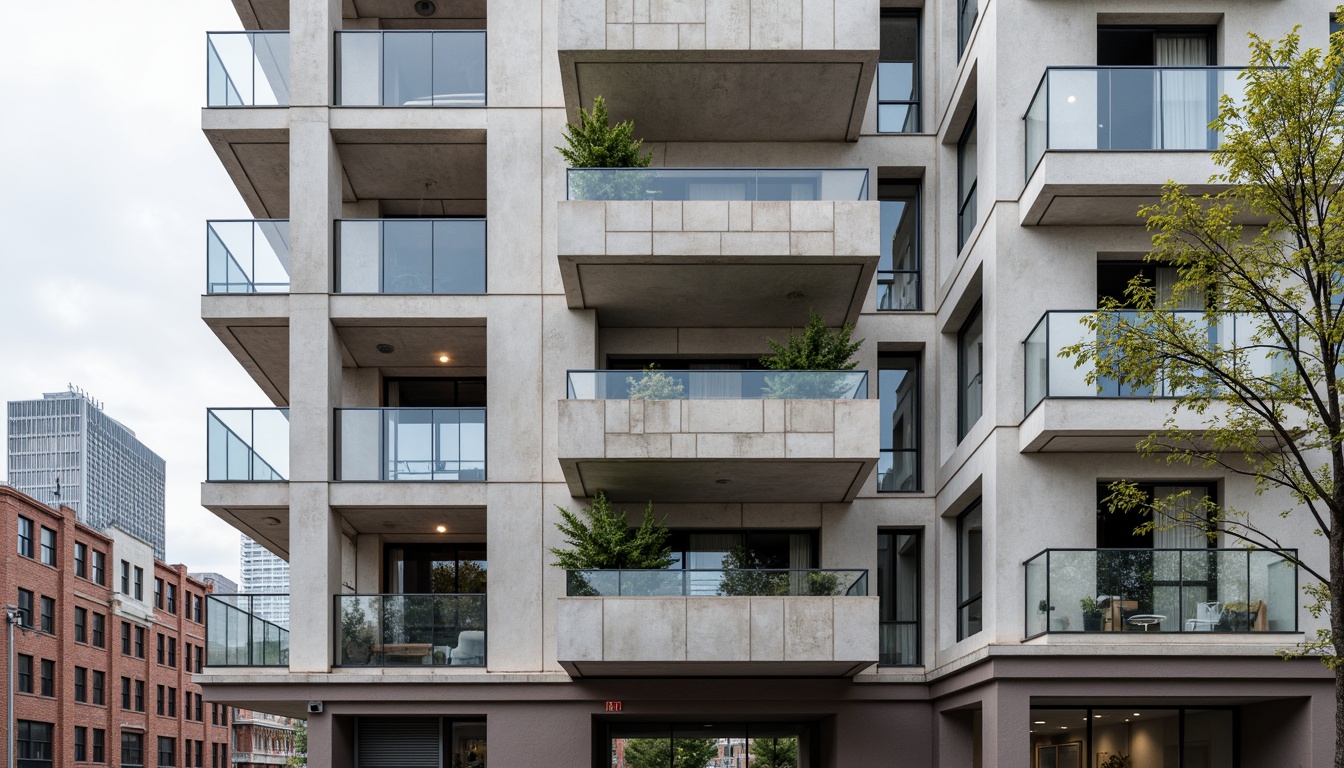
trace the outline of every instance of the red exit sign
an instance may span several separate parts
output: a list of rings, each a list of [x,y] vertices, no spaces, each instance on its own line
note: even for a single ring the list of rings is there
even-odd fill
[[[622,712],[622,701],[606,701],[604,709],[607,712]]]

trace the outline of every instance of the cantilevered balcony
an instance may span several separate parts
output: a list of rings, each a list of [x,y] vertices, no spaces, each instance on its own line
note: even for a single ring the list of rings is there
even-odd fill
[[[212,594],[206,596],[206,667],[288,667],[290,642],[288,626],[289,598],[288,594]]]
[[[336,85],[328,120],[341,165],[342,200],[349,203],[376,198],[383,215],[484,216],[485,118],[485,31],[478,30],[357,30],[336,33]],[[210,33],[207,42],[207,102],[202,117],[203,130],[254,216],[283,218],[289,215],[289,111],[254,108],[290,105],[288,32]]]
[[[1199,548],[1195,549],[1047,549],[1026,561],[1026,635],[1030,637],[1047,633],[1255,633],[1297,632],[1298,570],[1292,561],[1297,550],[1279,552],[1264,550]]]
[[[849,677],[878,661],[878,598],[868,596],[867,570],[599,570],[567,572],[567,596],[559,600],[556,631],[559,663],[573,676],[775,676]]]
[[[1091,383],[1086,380],[1095,368],[1088,363],[1075,367],[1075,358],[1060,355],[1069,346],[1097,341],[1099,332],[1084,321],[1097,310],[1047,312],[1024,341],[1024,376],[1025,416],[1019,437],[1022,452],[1088,452],[1131,451],[1141,438],[1163,430],[1172,412],[1172,400],[1184,392],[1161,378],[1152,387],[1135,387],[1131,383],[1103,376]],[[1254,341],[1257,323],[1254,315],[1228,314],[1211,321],[1202,311],[1175,312],[1176,317],[1203,335],[1206,331],[1210,345],[1242,355],[1251,373],[1264,376],[1278,371],[1289,362],[1270,347]],[[1177,425],[1197,431],[1223,411],[1216,402],[1207,415],[1182,414]],[[1134,312],[1122,311],[1115,315],[1134,317]],[[1264,433],[1265,440],[1272,443],[1272,434]],[[1099,408],[1098,399],[1111,401]]]
[[[207,294],[236,294],[287,293],[289,289],[290,259],[289,221],[283,220],[215,220],[207,222]]]
[[[869,200],[867,169],[647,169],[569,169],[567,199],[557,205],[558,256],[568,307],[596,309],[601,325],[652,327],[796,326],[805,321],[809,307],[838,324],[856,321],[868,297],[879,257],[880,203]]]
[[[1169,179],[1189,185],[1192,192],[1220,190],[1209,179],[1217,170],[1209,154],[1219,145],[1219,135],[1208,127],[1218,111],[1220,97],[1241,98],[1240,68],[1200,67],[1050,67],[1046,72],[1025,115],[1026,184],[1020,209],[1022,225],[1139,225],[1138,208],[1156,202],[1162,187]]]
[[[336,481],[386,482],[429,481],[452,482],[483,482],[486,478],[486,408],[346,408],[337,410],[337,438]]]
[[[336,597],[335,631],[336,641],[335,658],[338,667],[481,667],[486,665],[486,594],[380,594],[376,595],[340,595]]]
[[[629,0],[560,0],[558,42],[562,81],[571,121],[577,121],[577,108],[590,106],[595,96],[605,96],[614,120],[634,119],[644,139],[654,141],[856,141],[869,97],[879,53],[879,3],[875,0],[808,0],[804,2],[775,2],[771,0],[674,0],[652,3]]]
[[[229,408],[207,410],[207,476],[202,488],[201,504],[272,551],[286,553],[289,545],[288,516],[289,495],[288,491],[290,426],[288,408]]]
[[[617,500],[644,501],[651,498],[672,502],[837,502],[853,500],[878,461],[878,401],[869,399],[866,371],[817,372],[771,371],[660,371],[571,371],[568,376],[568,399],[559,402],[558,456],[571,495],[588,498],[600,490]]]

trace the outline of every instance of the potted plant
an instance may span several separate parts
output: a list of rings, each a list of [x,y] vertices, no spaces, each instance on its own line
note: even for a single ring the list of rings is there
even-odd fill
[[[665,371],[658,370],[656,364],[651,363],[643,369],[643,376],[638,379],[632,376],[627,378],[629,399],[635,400],[646,399],[655,400],[678,399],[685,398],[685,385]]]
[[[784,344],[766,339],[774,354],[761,357],[760,362],[766,369],[791,372],[774,376],[766,376],[763,397],[774,399],[800,398],[815,399],[833,399],[841,396],[853,385],[832,372],[853,370],[858,363],[852,359],[864,340],[852,341],[853,326],[847,324],[838,329],[828,329],[821,315],[809,308],[809,320],[801,335],[791,333]],[[801,371],[827,372],[810,375],[797,373]]]
[[[1104,609],[1094,597],[1086,596],[1080,600],[1080,606],[1082,610],[1084,631],[1094,632],[1101,631],[1103,626]]]
[[[572,168],[643,168],[650,165],[653,155],[641,153],[642,140],[633,138],[634,124],[629,120],[610,125],[604,97],[596,96],[591,111],[579,110],[578,124],[567,124],[564,137],[567,146],[556,148]],[[569,198],[582,200],[633,200],[646,199],[645,189],[647,172],[617,171],[609,173],[590,173],[571,175],[569,187]]]

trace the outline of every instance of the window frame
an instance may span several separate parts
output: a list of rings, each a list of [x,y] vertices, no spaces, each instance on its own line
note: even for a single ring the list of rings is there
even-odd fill
[[[957,251],[959,255],[970,241],[970,236],[978,222],[978,212],[976,202],[978,187],[978,109],[973,107],[957,143],[956,156],[957,184]],[[964,177],[963,168],[966,162],[965,154],[968,140],[974,133],[975,156],[972,169],[973,175],[967,188]],[[970,218],[969,226],[965,225],[968,213]]]
[[[75,665],[74,670],[73,681],[74,701],[82,703],[87,703],[88,697],[88,674],[89,670],[85,667]]]
[[[914,610],[915,620],[883,620],[885,613],[882,609],[883,599],[883,580],[879,577],[876,584],[879,600],[879,633],[887,625],[915,625],[915,635],[914,662],[907,664],[890,664],[881,662],[881,647],[879,643],[879,667],[887,667],[894,668],[923,666],[923,619],[924,597],[923,593],[924,569],[924,530],[917,528],[878,528],[878,536],[892,536],[892,546],[888,547],[888,552],[893,552],[897,536],[913,536],[919,557],[915,574],[915,605]],[[899,592],[901,584],[895,579],[894,558],[888,565],[887,571],[892,574],[893,587]],[[881,560],[877,571],[882,569]],[[893,606],[893,614],[897,612]]]
[[[40,659],[39,668],[40,695],[46,697],[55,697],[55,661],[50,659]]]
[[[39,597],[39,628],[41,632],[55,636],[56,632],[55,618],[56,612],[56,601],[54,597],[43,595]]]
[[[77,577],[88,579],[88,557],[89,549],[88,545],[82,542],[75,542],[74,549],[74,572]]]
[[[891,269],[882,270],[880,256],[877,277],[878,292],[877,309],[882,312],[916,312],[923,311],[923,282],[922,277],[923,261],[922,254],[923,180],[915,178],[888,178],[877,181],[879,210],[884,203],[904,202],[896,199],[886,199],[882,198],[884,185],[907,185],[914,188],[913,202],[914,228],[913,238],[914,264],[913,269],[896,269],[895,254],[891,259]],[[888,304],[884,306],[884,296],[883,287],[895,285],[897,275],[913,275],[915,287],[915,307],[892,307]],[[879,249],[887,248],[888,244],[879,242]]]
[[[18,588],[17,608],[18,612],[19,624],[30,629],[34,628],[33,619],[35,593],[31,590],[22,588]]]
[[[29,654],[16,654],[16,691],[20,693],[32,694],[34,692],[33,683],[33,663],[34,657]]]
[[[29,559],[34,559],[35,547],[34,549],[35,521],[19,514],[17,524],[16,545],[18,554]]]
[[[106,563],[106,553],[95,549],[91,551],[91,580],[95,583],[101,586],[107,586]]]
[[[144,766],[143,751],[143,734],[126,730],[121,730],[121,766]]]
[[[962,641],[983,631],[983,595],[984,577],[983,526],[983,498],[978,498],[957,516],[956,545],[956,567],[957,571],[956,586],[956,607],[957,641]],[[966,519],[973,513],[979,513],[981,534],[979,581],[980,590],[971,595],[968,591],[969,587],[965,582],[967,555],[964,544]],[[969,626],[970,609],[977,605],[981,606],[981,621],[979,629],[972,631],[965,631]],[[968,619],[963,623],[963,612]]]
[[[55,530],[42,525],[39,534],[39,560],[42,564],[57,568],[57,535]]]
[[[90,682],[91,694],[91,703],[97,705],[105,705],[106,701],[106,672],[99,670],[91,670],[91,678]]]
[[[96,612],[91,612],[90,637],[90,644],[94,647],[102,649],[106,648],[105,628],[106,620],[106,615]]]
[[[886,370],[901,370],[914,377],[913,398],[914,403],[912,410],[915,415],[914,434],[914,448],[898,449],[894,448],[894,440],[889,443],[887,434],[880,435],[879,454],[879,466],[882,454],[892,454],[891,466],[895,468],[895,456],[896,452],[914,454],[914,466],[913,475],[915,487],[908,489],[886,489],[882,487],[882,479],[879,473],[877,492],[882,493],[923,493],[923,464],[922,460],[923,432],[922,390],[923,386],[922,356],[919,352],[900,353],[879,353],[878,362],[878,397],[880,405],[884,391],[882,372]],[[901,368],[884,364],[898,359],[911,361],[911,368]]]
[[[922,85],[923,29],[922,8],[883,8],[880,15],[879,26],[879,57],[875,88],[877,98],[876,102],[877,132],[884,135],[910,135],[922,133]],[[881,63],[907,63],[903,61],[884,62],[880,57],[881,22],[891,18],[913,19],[915,24],[915,51],[912,69],[912,98],[908,100],[881,100]],[[883,130],[882,115],[882,106],[885,104],[910,106],[914,112],[914,125],[912,130]]]
[[[75,606],[73,611],[74,615],[74,639],[76,643],[84,644],[88,644],[88,610],[80,606]]]
[[[96,763],[105,763],[106,733],[105,729],[99,728],[92,728],[91,762]]]
[[[34,761],[40,761],[50,763],[54,760],[53,745],[55,734],[55,724],[43,721],[17,720],[14,746],[16,760],[21,762]],[[45,741],[39,734],[45,729]],[[40,748],[45,744],[45,749]]]
[[[957,334],[957,406],[958,444],[964,439],[984,415],[984,326],[982,314],[982,300],[977,300]],[[967,361],[968,353],[966,339],[969,332],[977,322],[980,326],[979,330],[980,342],[977,348],[977,374],[973,377],[967,377]],[[979,378],[979,399],[978,412],[974,420],[968,421],[968,393],[972,380]]]
[[[970,37],[978,18],[978,0],[958,0],[957,19],[958,50],[957,61],[960,62],[969,45]],[[974,5],[974,12],[968,23],[966,19],[966,10]]]

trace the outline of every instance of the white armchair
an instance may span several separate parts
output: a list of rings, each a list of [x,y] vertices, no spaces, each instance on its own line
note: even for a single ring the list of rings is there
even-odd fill
[[[1196,605],[1196,617],[1186,621],[1186,631],[1213,631],[1222,619],[1223,607],[1222,603],[1217,601],[1201,602]]]

